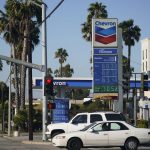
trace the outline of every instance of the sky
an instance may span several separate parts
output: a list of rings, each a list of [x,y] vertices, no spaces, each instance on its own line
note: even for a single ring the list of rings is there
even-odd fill
[[[125,20],[132,19],[134,20],[134,24],[139,26],[141,29],[141,36],[140,40],[150,37],[150,20],[149,16],[150,12],[150,0],[91,0],[65,0],[61,6],[57,9],[47,21],[47,53],[48,67],[52,68],[52,70],[58,69],[60,65],[59,64],[58,60],[54,58],[56,50],[60,48],[65,48],[69,56],[65,64],[69,63],[74,70],[73,77],[91,77],[90,69],[90,65],[89,61],[91,53],[91,44],[82,38],[81,28],[81,24],[85,22],[88,13],[87,10],[91,3],[97,2],[101,2],[105,6],[108,13],[108,18],[118,18],[118,22],[121,22]],[[135,68],[135,72],[137,73],[141,72],[141,43],[140,41],[132,47],[131,58],[131,65]],[[33,63],[41,65],[42,63],[42,52],[41,37],[40,39],[40,43],[35,49],[33,53]],[[2,35],[0,35],[0,55],[10,56],[10,46],[2,39]],[[54,7],[61,1],[59,0],[43,0],[47,5],[47,16],[51,12]],[[2,71],[0,73],[0,80],[5,82],[9,75],[9,66],[3,61],[4,66]],[[36,70],[33,70],[33,77],[41,77],[42,73]],[[6,2],[5,0],[0,0],[0,9],[4,11],[4,6]],[[127,47],[123,45],[123,52],[127,57]]]

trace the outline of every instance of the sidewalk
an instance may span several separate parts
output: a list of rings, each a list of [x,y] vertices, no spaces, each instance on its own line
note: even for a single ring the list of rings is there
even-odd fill
[[[9,137],[9,136],[5,134],[0,136],[4,136],[3,137],[13,141],[20,142],[26,144],[36,144],[37,145],[38,144],[51,145],[51,142],[47,140],[48,141],[42,141],[42,133],[33,133],[33,141],[29,141],[29,134],[27,133],[21,133],[20,136],[16,137],[12,136]]]

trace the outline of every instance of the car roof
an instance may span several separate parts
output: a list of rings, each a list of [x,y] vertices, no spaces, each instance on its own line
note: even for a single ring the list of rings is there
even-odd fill
[[[77,113],[80,114],[97,114],[95,113],[100,114],[98,113],[105,114],[120,114],[120,112],[112,111],[98,111],[94,112],[87,112]]]
[[[96,123],[107,123],[116,122],[123,123],[127,123],[125,121],[113,120],[108,120],[106,121],[96,121]]]

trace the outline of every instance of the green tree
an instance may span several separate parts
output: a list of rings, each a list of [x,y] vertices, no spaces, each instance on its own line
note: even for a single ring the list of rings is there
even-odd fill
[[[80,100],[88,96],[89,96],[90,90],[86,89],[76,89],[74,90],[73,99]]]
[[[8,96],[9,90],[8,86],[3,82],[0,82],[0,103],[5,102],[7,99],[8,101]]]
[[[14,125],[15,123],[14,127],[17,128],[13,130],[18,130],[18,128],[22,130],[25,130],[27,125],[28,119],[28,115],[26,110],[20,110],[14,117]]]
[[[60,68],[55,70],[54,73],[55,77],[61,77],[59,76],[63,77],[72,77],[72,76],[74,72],[73,68],[71,68],[70,64],[68,64],[63,67],[62,68],[62,76],[61,76],[60,72],[61,74]]]
[[[2,131],[4,131],[4,125],[5,121],[6,111],[7,110],[6,107],[6,103],[8,99],[9,88],[7,86],[4,82],[0,82],[0,121],[2,124]]]
[[[65,77],[72,77],[72,75],[74,72],[73,68],[71,68],[70,64],[65,65],[62,69],[62,76]]]
[[[60,77],[61,75],[60,76],[60,72],[57,68],[54,72],[55,77]]]
[[[62,48],[58,49],[55,53],[55,58],[58,58],[59,59],[60,67],[60,77],[62,77],[62,75],[63,63],[67,60],[68,54],[66,50]]]
[[[52,76],[53,72],[51,68],[48,68],[47,70],[47,74],[51,76]]]

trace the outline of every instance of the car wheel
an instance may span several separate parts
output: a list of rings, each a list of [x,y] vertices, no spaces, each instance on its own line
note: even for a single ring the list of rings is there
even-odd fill
[[[80,140],[81,139],[73,138],[69,140],[67,146],[68,150],[80,150],[82,146],[82,144]]]
[[[138,144],[138,143],[137,139],[133,138],[129,138],[125,143],[125,149],[128,150],[137,150]]]
[[[54,136],[58,135],[59,134],[64,133],[62,132],[55,132],[51,135],[51,139],[55,137]]]

